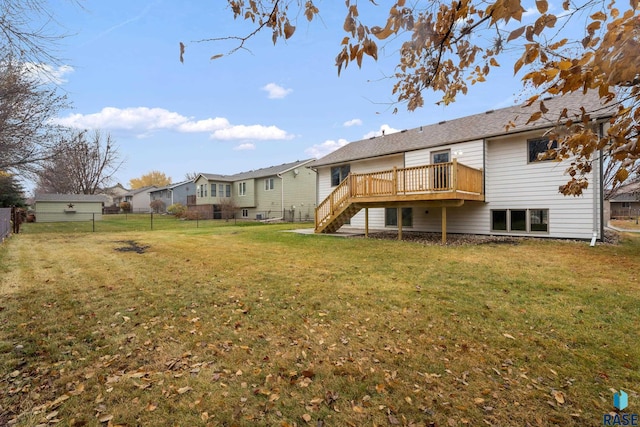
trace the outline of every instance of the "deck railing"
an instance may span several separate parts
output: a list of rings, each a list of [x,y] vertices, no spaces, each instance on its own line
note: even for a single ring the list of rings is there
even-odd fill
[[[455,159],[451,162],[405,168],[397,168],[379,172],[350,174],[335,188],[331,194],[317,206],[315,221],[316,229],[327,221],[331,221],[334,215],[350,204],[364,198],[399,196],[425,194],[425,200],[429,199],[428,195],[445,192],[462,192],[478,194],[483,193],[482,171],[459,163]]]

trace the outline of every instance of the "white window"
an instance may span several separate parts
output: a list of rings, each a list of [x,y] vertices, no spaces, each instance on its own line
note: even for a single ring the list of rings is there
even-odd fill
[[[248,218],[249,214],[249,213],[248,209],[242,209],[242,217],[244,218]]]
[[[268,178],[266,179],[265,180],[265,190],[268,191],[273,190],[274,188],[274,178]]]
[[[239,183],[238,184],[238,195],[241,196],[245,196],[246,194],[246,182],[241,182]]]

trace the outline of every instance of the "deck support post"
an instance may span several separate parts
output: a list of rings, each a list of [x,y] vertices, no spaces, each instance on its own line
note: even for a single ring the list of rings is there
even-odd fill
[[[447,238],[447,219],[446,215],[447,213],[446,208],[447,210],[446,206],[442,206],[441,211],[442,211],[441,220],[442,244],[446,244]]]
[[[369,208],[365,208],[365,237],[368,238],[369,226]]]
[[[402,240],[402,209],[403,208],[399,207],[397,209],[397,214],[398,234],[398,240]]]

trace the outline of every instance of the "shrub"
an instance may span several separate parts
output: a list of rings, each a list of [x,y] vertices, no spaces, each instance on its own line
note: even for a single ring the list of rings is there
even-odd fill
[[[174,203],[167,208],[167,212],[171,214],[177,216],[175,217],[180,218],[184,217],[187,210],[186,206],[183,205],[179,203]]]
[[[127,202],[121,202],[120,205],[120,209],[124,212],[131,212],[131,203]]]
[[[165,203],[161,200],[157,199],[159,200],[153,200],[150,204],[150,206],[155,214],[156,213],[164,212],[165,208]]]

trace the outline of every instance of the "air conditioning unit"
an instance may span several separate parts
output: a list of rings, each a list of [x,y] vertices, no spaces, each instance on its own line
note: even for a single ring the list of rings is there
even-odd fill
[[[263,215],[261,214],[256,214],[256,220],[261,220],[263,219]]]

